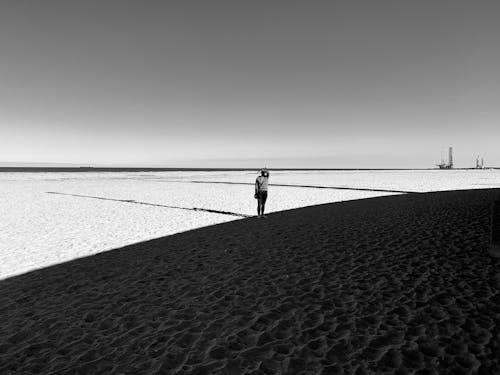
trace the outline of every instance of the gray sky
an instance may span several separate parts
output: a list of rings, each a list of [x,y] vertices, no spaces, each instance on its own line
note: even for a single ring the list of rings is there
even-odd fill
[[[500,165],[500,1],[404,1],[245,1],[52,1],[0,0],[0,162],[31,162],[168,166],[202,166],[335,167],[432,167],[450,144],[454,146],[457,166],[471,166],[479,153],[489,165]]]

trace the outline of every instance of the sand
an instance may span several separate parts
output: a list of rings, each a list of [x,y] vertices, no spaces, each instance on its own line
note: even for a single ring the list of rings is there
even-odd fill
[[[0,174],[0,280],[30,271],[135,243],[237,219],[256,213],[254,190],[255,173],[224,173],[228,177],[239,177],[251,185],[191,183],[189,179],[211,179],[221,177],[222,173],[209,172],[131,173],[20,173]],[[382,192],[271,186],[272,193],[266,208],[268,212],[290,209],[319,204],[391,194]],[[496,178],[494,174],[487,172],[483,178]],[[323,177],[318,172],[317,179]],[[457,186],[462,181],[456,180]]]
[[[491,202],[500,197],[500,189],[401,195],[337,203],[275,213],[264,219],[251,218],[199,229],[129,246],[0,281],[0,374],[98,374],[102,373],[129,374],[300,374],[373,373],[404,374],[461,373],[500,374],[500,259],[488,256]]]

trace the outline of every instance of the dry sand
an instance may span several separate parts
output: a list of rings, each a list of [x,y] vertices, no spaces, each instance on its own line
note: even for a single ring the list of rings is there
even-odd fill
[[[0,281],[0,373],[98,374],[103,373],[130,374],[231,374],[256,373],[273,374],[398,373],[467,373],[500,374],[500,259],[488,256],[490,205],[500,194],[499,189],[404,195],[322,205],[272,214],[266,219],[252,218],[204,228],[130,246]]]

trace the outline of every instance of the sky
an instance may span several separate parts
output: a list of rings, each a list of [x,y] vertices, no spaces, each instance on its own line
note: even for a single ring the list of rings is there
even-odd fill
[[[433,167],[452,145],[457,167],[473,166],[477,155],[484,157],[486,166],[500,166],[500,5],[498,1],[427,0],[265,1],[215,1],[0,0],[0,163],[70,163],[95,166],[226,167],[417,168]]]

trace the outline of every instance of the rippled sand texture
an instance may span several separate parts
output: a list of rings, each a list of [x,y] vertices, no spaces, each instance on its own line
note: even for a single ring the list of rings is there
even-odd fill
[[[500,260],[487,255],[491,202],[500,197],[499,189],[394,196],[324,205],[272,214],[266,219],[253,218],[213,226],[154,240],[44,269],[0,282],[0,373],[28,373],[205,374],[245,374],[426,373],[500,373]]]

